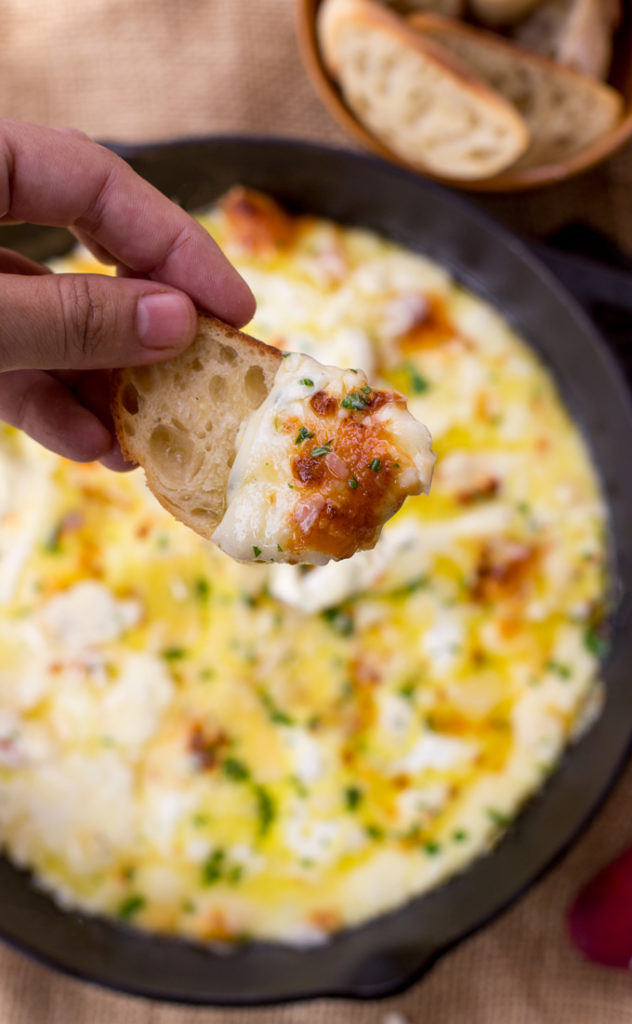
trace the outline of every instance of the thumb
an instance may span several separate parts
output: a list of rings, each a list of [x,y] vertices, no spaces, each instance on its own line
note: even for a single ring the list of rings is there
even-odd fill
[[[168,286],[140,279],[129,279],[86,274],[47,274],[39,276],[4,274],[0,276],[0,371],[19,369],[87,369],[110,368],[167,360],[188,346],[196,335],[197,315],[193,303],[187,295]]]

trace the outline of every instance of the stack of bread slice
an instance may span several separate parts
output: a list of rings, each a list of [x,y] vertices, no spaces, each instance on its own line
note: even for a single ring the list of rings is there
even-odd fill
[[[376,138],[407,163],[440,176],[466,181],[492,177],[508,170],[556,164],[581,152],[618,123],[623,113],[623,99],[617,91],[588,74],[519,46],[516,42],[481,26],[480,21],[496,22],[502,7],[506,21],[517,17],[522,28],[551,2],[612,4],[613,0],[490,0],[471,0],[479,17],[478,25],[428,10],[458,10],[449,0],[408,0],[418,10],[406,17],[375,0],[323,0],[318,14],[318,35],[324,62],[353,114]]]

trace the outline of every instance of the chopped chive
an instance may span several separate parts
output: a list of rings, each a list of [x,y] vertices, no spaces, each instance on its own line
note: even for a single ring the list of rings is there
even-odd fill
[[[333,442],[330,440],[325,443],[324,445],[315,447],[310,453],[312,457],[321,457],[330,453],[331,451],[331,446]]]
[[[173,661],[182,659],[187,656],[187,652],[185,648],[177,647],[176,646],[167,648],[162,651],[162,656],[167,660]]]
[[[257,802],[257,806],[259,819],[259,834],[263,836],[267,833],[275,818],[276,814],[276,807],[272,797],[266,789],[262,786],[257,786],[254,791]]]
[[[598,658],[602,658],[607,655],[609,648],[608,640],[602,629],[595,625],[591,625],[584,631],[584,645],[590,652]]]
[[[210,588],[209,582],[206,578],[200,577],[194,581],[193,588],[195,598],[200,602],[204,602],[209,598]]]
[[[368,837],[377,841],[383,839],[385,834],[383,829],[379,826],[375,824],[369,824],[365,827],[365,831]]]
[[[373,472],[379,472],[382,467],[382,463],[380,459],[376,457],[370,462],[369,467]]]
[[[244,869],[243,865],[239,864],[234,864],[230,869],[227,875],[227,880],[229,884],[238,884],[243,877],[244,873]]]
[[[563,679],[569,679],[572,675],[572,669],[569,665],[550,659],[546,666],[549,671],[554,673]]]
[[[282,358],[286,358],[290,356],[293,353],[289,352],[283,352],[282,354]]]
[[[466,830],[462,829],[458,829],[453,832],[452,837],[453,841],[457,843],[465,842],[468,837],[468,834]]]
[[[487,815],[491,822],[499,827],[505,827],[509,825],[511,821],[511,817],[496,809],[492,808],[487,808]]]
[[[365,394],[367,394],[371,393],[371,387],[367,385],[360,388],[360,391]]]
[[[257,546],[255,545],[254,544],[252,548],[255,558],[258,558],[261,553],[261,549]]]
[[[354,410],[361,411],[365,409],[369,403],[366,397],[359,392],[350,392],[340,403],[342,407],[348,410]]]
[[[146,903],[145,898],[138,894],[134,894],[126,898],[120,905],[117,912],[119,917],[123,919],[128,920],[145,907]]]
[[[295,724],[293,719],[284,711],[279,707],[265,690],[261,690],[258,695],[272,722],[280,725],[291,726]]]
[[[424,843],[424,850],[428,855],[433,856],[437,855],[441,850],[441,845],[437,842],[433,840],[430,840]]]
[[[349,485],[351,489],[356,490],[358,487],[358,481],[355,477],[351,477],[349,481]]]
[[[427,379],[422,376],[413,362],[406,362],[401,367],[407,374],[411,391],[416,394],[421,394],[425,392],[429,389],[430,385]]]
[[[302,426],[299,431],[295,441],[297,445],[303,442],[304,440],[313,438],[315,436],[313,432],[311,432],[304,426]]]
[[[314,384],[313,380],[312,380],[308,378],[301,378],[300,381],[301,384],[307,387],[312,387]]]
[[[227,777],[235,781],[246,781],[250,776],[250,772],[247,766],[241,761],[233,757],[228,757],[223,761],[222,766],[223,770]]]
[[[352,635],[355,627],[353,618],[349,612],[345,611],[338,607],[334,607],[324,610],[320,615],[340,637],[347,637]]]
[[[277,550],[278,552],[282,552],[283,550],[282,546],[278,543],[277,544]]]
[[[356,810],[361,802],[363,797],[363,793],[361,789],[356,786],[350,786],[345,789],[345,805],[348,811],[352,811]]]
[[[217,847],[207,858],[202,867],[202,884],[209,886],[218,882],[222,875],[224,866],[225,854],[223,849]]]

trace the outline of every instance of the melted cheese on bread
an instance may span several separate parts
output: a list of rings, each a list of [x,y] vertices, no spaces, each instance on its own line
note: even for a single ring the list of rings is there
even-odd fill
[[[226,512],[212,539],[228,554],[242,561],[324,563],[331,559],[344,559],[359,549],[373,548],[384,522],[398,510],[406,496],[429,491],[434,462],[428,430],[408,413],[404,396],[394,391],[371,388],[363,371],[323,366],[307,355],[288,354],[277,372],[273,388],[261,406],[245,422],[237,442],[237,455],[229,476]]]

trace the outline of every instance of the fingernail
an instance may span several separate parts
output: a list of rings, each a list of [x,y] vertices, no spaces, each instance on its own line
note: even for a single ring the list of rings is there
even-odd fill
[[[151,349],[160,350],[177,347],[192,335],[192,321],[190,304],[185,296],[174,293],[155,293],[140,297],[137,306],[137,329],[139,337],[144,346]]]

